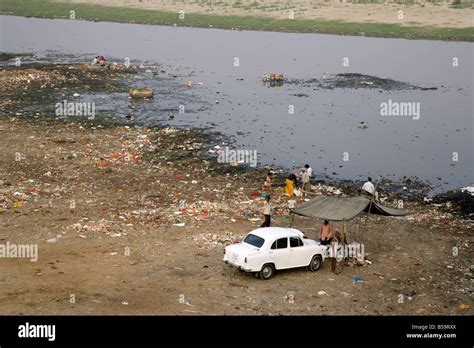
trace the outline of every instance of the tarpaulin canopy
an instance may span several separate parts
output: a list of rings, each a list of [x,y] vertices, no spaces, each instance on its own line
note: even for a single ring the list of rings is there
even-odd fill
[[[319,195],[295,209],[294,209],[292,213],[303,216],[317,218],[334,221],[350,220],[357,216],[363,212],[369,212],[369,205],[370,207],[370,213],[388,216],[402,216],[410,214],[410,211],[395,209],[383,206],[375,201],[371,203],[370,199],[362,196],[352,197],[343,197]]]

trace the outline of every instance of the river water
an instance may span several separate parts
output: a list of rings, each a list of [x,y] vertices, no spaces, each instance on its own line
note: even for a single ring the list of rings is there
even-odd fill
[[[133,61],[159,63],[167,72],[168,78],[152,78],[151,85],[158,91],[155,99],[134,107],[135,121],[147,125],[165,124],[198,127],[214,124],[216,130],[233,137],[238,148],[256,150],[259,154],[259,165],[272,164],[289,168],[294,164],[310,163],[317,175],[328,175],[336,178],[362,180],[368,175],[375,177],[381,175],[396,181],[404,176],[417,177],[431,183],[435,190],[461,187],[473,184],[474,155],[473,122],[473,43],[354,37],[327,35],[240,31],[62,20],[38,19],[7,16],[0,16],[0,51],[45,53],[50,52],[82,58],[102,54],[121,63],[127,57]],[[348,86],[329,88],[313,83],[293,83],[273,88],[263,83],[261,77],[264,73],[282,73],[293,81],[301,79],[323,79],[342,73],[355,73],[393,79],[415,86],[437,88],[433,90],[405,88],[371,88],[370,82]],[[393,104],[407,102],[420,108],[420,115],[390,116],[380,114],[382,103]],[[123,94],[96,107],[119,114],[130,112],[130,102]],[[190,78],[194,87],[188,90],[185,85]],[[180,105],[184,106],[184,115],[178,112]],[[172,120],[167,119],[171,111],[176,117]]]

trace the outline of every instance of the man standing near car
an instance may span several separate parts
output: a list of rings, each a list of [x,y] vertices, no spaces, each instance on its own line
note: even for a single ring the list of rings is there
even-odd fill
[[[261,226],[262,227],[270,227],[271,221],[271,212],[270,197],[268,194],[265,198],[263,213],[264,215],[264,221]]]
[[[332,226],[329,222],[328,220],[324,220],[324,222],[322,226],[321,227],[319,236],[321,245],[326,245],[330,244],[333,238],[333,233]]]

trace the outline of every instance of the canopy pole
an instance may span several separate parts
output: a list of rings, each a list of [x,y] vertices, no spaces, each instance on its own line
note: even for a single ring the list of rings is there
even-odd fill
[[[342,223],[342,242],[343,240],[344,244],[347,244],[346,233],[347,229],[346,220],[347,219],[343,218]]]
[[[362,221],[362,217],[360,214],[358,224],[358,228],[357,239],[359,239],[361,235],[361,227]]]

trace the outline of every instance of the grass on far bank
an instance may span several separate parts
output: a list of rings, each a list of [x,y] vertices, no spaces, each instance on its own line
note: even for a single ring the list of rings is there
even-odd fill
[[[0,14],[45,18],[60,18],[69,19],[71,10],[75,11],[75,20],[83,20],[102,21],[132,23],[197,27],[265,31],[316,33],[376,37],[462,41],[474,42],[474,28],[446,28],[401,26],[393,24],[371,23],[353,23],[324,20],[285,19],[287,20],[247,16],[226,16],[186,13],[185,19],[180,19],[178,13],[130,8],[103,6],[84,4],[72,4],[57,2],[50,0],[0,0]]]

